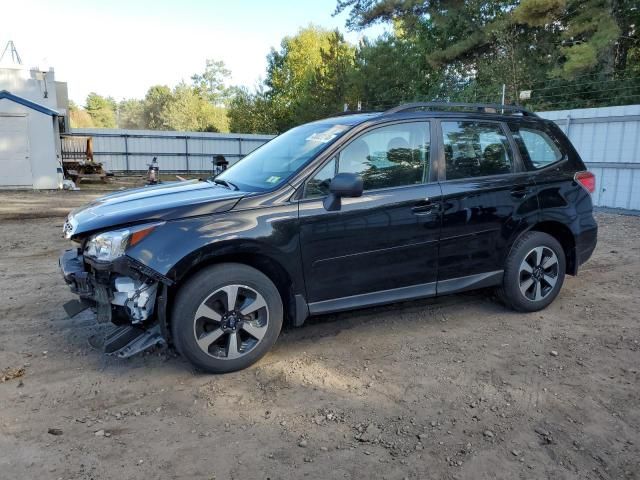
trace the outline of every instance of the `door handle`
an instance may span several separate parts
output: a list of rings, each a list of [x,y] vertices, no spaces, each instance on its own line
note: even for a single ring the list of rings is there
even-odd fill
[[[529,192],[529,188],[523,186],[521,187],[517,187],[513,188],[510,192],[511,196],[518,199],[522,199],[526,197]]]
[[[417,215],[427,215],[432,213],[437,210],[438,204],[433,202],[428,198],[419,202],[412,208],[412,212]]]

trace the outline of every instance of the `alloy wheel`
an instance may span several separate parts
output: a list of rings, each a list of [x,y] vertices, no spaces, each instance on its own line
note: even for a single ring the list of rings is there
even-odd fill
[[[524,297],[531,301],[539,301],[547,297],[553,291],[558,279],[559,269],[559,264],[558,257],[552,249],[544,246],[540,246],[531,250],[524,258],[521,263],[519,271],[519,288]]]
[[[230,360],[239,358],[249,353],[262,341],[268,330],[269,310],[264,297],[254,289],[245,285],[234,284],[221,287],[209,295],[200,305],[196,312],[193,325],[195,338],[200,349],[207,354],[217,359]]]

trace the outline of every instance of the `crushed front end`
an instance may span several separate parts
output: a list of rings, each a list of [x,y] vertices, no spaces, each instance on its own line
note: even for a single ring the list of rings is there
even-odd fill
[[[115,326],[104,338],[104,351],[108,354],[126,358],[153,346],[166,344],[166,333],[162,322],[158,322],[158,305],[161,301],[160,294],[173,282],[134,259],[126,256],[126,247],[136,239],[135,235],[146,230],[137,227],[98,234],[83,239],[76,248],[65,250],[58,261],[65,281],[71,289],[79,298],[63,305],[70,318],[88,308],[95,310],[98,323],[111,323]],[[119,242],[114,247],[104,240],[109,234]],[[146,226],[147,231],[158,225]]]

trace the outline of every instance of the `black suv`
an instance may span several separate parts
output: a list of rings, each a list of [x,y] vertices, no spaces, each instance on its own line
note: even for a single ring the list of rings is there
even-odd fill
[[[268,142],[220,175],[206,181],[175,182],[110,194],[70,213],[63,231],[77,246],[61,255],[60,264],[65,280],[80,298],[64,305],[70,316],[90,306],[96,310],[98,321],[116,324],[104,340],[105,353],[126,357],[158,343],[170,343],[196,366],[210,372],[227,372],[244,368],[261,358],[275,342],[284,323],[299,326],[312,315],[452,293],[483,287],[496,287],[500,300],[517,311],[532,312],[548,306],[559,293],[565,274],[576,275],[580,265],[590,257],[596,245],[597,229],[590,196],[596,181],[558,126],[525,110],[505,105],[421,103],[401,106],[385,112],[345,114],[296,127]]]

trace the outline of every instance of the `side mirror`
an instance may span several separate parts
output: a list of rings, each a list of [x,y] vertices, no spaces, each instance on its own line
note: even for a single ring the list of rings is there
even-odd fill
[[[360,197],[363,193],[363,180],[361,176],[353,173],[338,173],[331,181],[329,188],[330,194],[324,199],[324,208],[328,211],[336,211],[341,209],[341,197]]]

